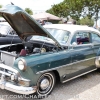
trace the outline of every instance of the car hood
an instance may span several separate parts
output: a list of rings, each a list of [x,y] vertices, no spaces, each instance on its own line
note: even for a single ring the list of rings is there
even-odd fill
[[[21,39],[25,41],[27,37],[31,35],[35,35],[46,36],[50,38],[54,41],[55,41],[55,44],[59,46],[60,47],[61,47],[58,41],[44,28],[34,19],[27,13],[22,9],[20,7],[13,5],[8,5],[0,9],[0,15],[5,18],[5,19],[12,27],[16,32]]]

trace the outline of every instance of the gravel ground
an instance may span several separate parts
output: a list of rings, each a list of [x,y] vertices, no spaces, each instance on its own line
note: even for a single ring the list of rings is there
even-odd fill
[[[46,98],[41,100],[100,100],[100,73],[96,71],[94,72],[93,72],[78,78],[63,84],[59,83],[57,83],[54,89],[51,94],[52,95],[50,95]],[[32,98],[35,97],[33,98],[37,98],[35,96],[27,95],[28,96],[19,95],[15,93],[10,92],[5,90],[1,90],[0,88],[0,100],[37,100]]]

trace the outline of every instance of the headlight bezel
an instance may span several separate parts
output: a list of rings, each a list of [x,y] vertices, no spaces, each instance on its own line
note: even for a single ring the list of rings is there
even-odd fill
[[[21,71],[25,71],[27,67],[26,61],[24,59],[20,59],[18,62],[18,67]]]

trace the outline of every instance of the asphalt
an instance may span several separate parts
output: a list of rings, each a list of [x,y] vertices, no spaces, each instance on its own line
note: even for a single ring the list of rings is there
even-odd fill
[[[92,72],[88,74],[78,78],[70,81],[66,83],[62,84],[61,83],[57,83],[54,89],[50,95],[46,98],[42,99],[43,100],[100,100],[100,72],[94,71],[96,72]],[[0,100],[39,100],[35,98],[38,98],[34,95],[21,95],[5,90],[0,89]]]

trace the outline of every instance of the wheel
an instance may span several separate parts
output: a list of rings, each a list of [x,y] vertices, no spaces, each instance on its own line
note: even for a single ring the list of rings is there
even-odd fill
[[[52,91],[55,85],[55,80],[56,82],[55,76],[53,72],[47,72],[49,73],[44,73],[39,79],[37,83],[37,88],[38,86],[36,94],[41,97],[45,97],[49,95]]]

